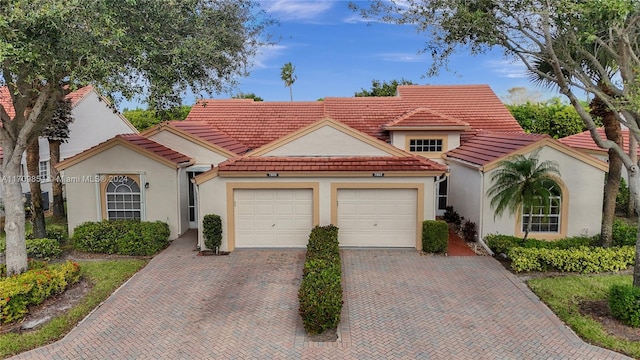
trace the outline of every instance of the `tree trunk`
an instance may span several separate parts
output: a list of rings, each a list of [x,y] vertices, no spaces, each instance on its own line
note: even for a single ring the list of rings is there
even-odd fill
[[[49,140],[50,157],[51,179],[52,180],[53,214],[54,219],[59,220],[64,218],[65,214],[63,194],[63,184],[58,171],[55,166],[60,160],[60,147],[61,141],[57,140]]]
[[[630,197],[633,197],[636,203],[640,203],[640,192],[638,191],[639,171],[637,164],[635,164],[630,168],[628,169],[629,177],[629,181]],[[639,231],[636,239],[635,254],[635,263],[633,273],[633,285],[636,287],[640,287],[640,231]],[[640,222],[640,212],[638,215],[638,219]]]
[[[4,193],[5,215],[6,251],[5,251],[7,271],[7,275],[19,274],[27,270],[28,265],[27,260],[25,237],[25,224],[24,197],[22,193],[21,180],[20,162],[5,158],[3,166],[3,187]]]
[[[612,149],[608,149],[609,161],[609,169],[604,191],[603,208],[603,213],[601,229],[601,240],[603,246],[608,247],[612,245],[612,237],[613,223],[615,219],[616,198],[619,190],[620,182],[621,178],[622,160],[618,154]],[[623,146],[623,139],[620,124],[609,111],[603,118],[605,132],[607,139],[613,141],[621,147]]]
[[[39,147],[38,140],[36,137],[27,147],[26,154],[28,176],[27,178],[29,185],[31,196],[31,216],[33,228],[33,234],[34,238],[46,238],[46,227],[43,208],[40,182],[46,179],[40,179],[39,159]]]
[[[638,146],[637,141],[633,135],[629,132],[628,140],[629,142],[629,156],[633,164],[638,164],[637,147]],[[636,210],[636,204],[635,197],[632,196],[629,187],[628,192],[629,190],[628,199],[627,218],[632,218]]]

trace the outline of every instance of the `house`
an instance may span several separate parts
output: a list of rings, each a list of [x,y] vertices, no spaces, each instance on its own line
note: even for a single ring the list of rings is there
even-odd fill
[[[198,101],[185,121],[163,123],[141,134],[117,136],[60,163],[59,167],[67,180],[69,230],[85,221],[126,218],[168,221],[173,239],[191,228],[197,228],[206,214],[219,214],[223,222],[223,250],[247,247],[304,247],[312,226],[332,223],[339,227],[341,246],[421,248],[422,221],[442,214],[447,204],[453,204],[462,215],[476,222],[483,235],[493,232],[518,235],[520,215],[494,219],[485,194],[490,184],[490,176],[500,160],[517,153],[527,153],[539,148],[542,158],[558,161],[562,175],[556,201],[560,209],[553,226],[537,226],[537,233],[547,238],[599,233],[601,201],[602,186],[606,164],[548,137],[527,135],[489,87],[484,85],[437,86],[399,86],[396,97],[330,98],[314,102],[255,102],[251,99]],[[204,247],[203,236],[199,234],[199,246]],[[96,181],[79,181],[85,176]],[[589,199],[579,194],[590,193]]]
[[[68,141],[60,145],[60,161],[69,158],[91,147],[107,140],[118,134],[137,133],[136,128],[113,107],[106,98],[99,94],[92,85],[88,85],[70,93],[66,97],[71,103],[74,120],[69,126],[70,133]],[[42,193],[51,194],[52,189],[49,146],[47,138],[39,138],[40,162],[40,174]],[[0,102],[10,114],[14,112],[7,87],[0,87]],[[24,193],[30,193],[29,184],[25,182],[22,187]],[[26,156],[23,156],[22,165],[24,174],[26,174]],[[0,185],[0,199],[2,195],[2,189]],[[53,200],[50,194],[48,200]],[[49,204],[45,204],[46,209]]]

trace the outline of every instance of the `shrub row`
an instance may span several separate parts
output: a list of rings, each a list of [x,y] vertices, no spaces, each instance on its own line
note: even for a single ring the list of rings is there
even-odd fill
[[[640,288],[632,285],[614,285],[610,288],[609,299],[609,305],[612,315],[625,324],[635,328],[640,327]]]
[[[634,264],[635,256],[635,248],[630,246],[605,248],[583,246],[567,249],[529,248],[518,247],[514,247],[509,250],[507,254],[511,261],[511,267],[515,272],[530,271],[544,271],[552,269],[564,272],[593,273],[612,271],[619,271],[625,269]]]
[[[422,241],[423,251],[433,253],[442,253],[446,252],[448,243],[449,229],[448,224],[442,220],[425,220],[423,222]]]
[[[143,222],[132,220],[127,220],[109,221],[105,220],[101,222],[86,222],[75,228],[73,236],[73,241],[75,248],[81,251],[111,254],[132,255],[152,255],[167,246],[170,233],[169,227],[167,223],[159,221],[151,222]]]
[[[306,260],[304,266],[303,275],[298,295],[300,307],[299,312],[302,318],[305,330],[310,334],[318,334],[328,329],[337,328],[340,320],[340,315],[343,304],[343,297],[341,283],[341,266],[338,242],[338,228],[332,225],[321,227],[317,226],[312,230],[307,247]]]
[[[23,318],[28,312],[28,307],[40,304],[52,295],[58,294],[65,290],[68,286],[77,282],[80,276],[80,269],[78,264],[68,261],[63,264],[49,266],[42,269],[30,270],[22,274],[6,278],[0,280],[0,322],[5,323],[17,321]]]
[[[37,258],[47,260],[58,257],[62,254],[62,250],[60,246],[58,240],[53,239],[42,238],[44,239],[26,239],[26,246],[27,256],[31,258]],[[6,244],[5,239],[0,239],[0,254],[6,250]]]
[[[528,239],[525,241],[518,237],[506,235],[490,234],[485,237],[485,241],[487,245],[494,253],[498,254],[502,253],[507,254],[511,248],[520,247],[534,249],[568,249],[585,246],[595,246],[599,245],[599,237],[571,237],[554,241],[548,241],[533,239]]]

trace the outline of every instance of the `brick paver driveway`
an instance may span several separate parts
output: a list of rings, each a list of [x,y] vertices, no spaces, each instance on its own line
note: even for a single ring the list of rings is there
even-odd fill
[[[303,250],[238,250],[229,256],[199,258],[193,250],[194,240],[187,237],[177,241],[153,260],[63,340],[16,357],[26,359],[285,359],[625,359],[622,355],[585,344],[570,331],[518,280],[491,258],[479,257],[430,257],[407,250],[346,250],[342,252],[344,269],[345,305],[339,341],[331,343],[309,343],[304,335],[297,311],[297,294],[304,257]]]

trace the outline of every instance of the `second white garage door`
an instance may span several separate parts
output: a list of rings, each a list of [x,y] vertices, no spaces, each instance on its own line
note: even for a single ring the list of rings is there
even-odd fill
[[[347,246],[394,247],[416,247],[417,207],[417,190],[413,189],[339,189],[337,195],[338,205],[337,209],[340,245]]]
[[[235,247],[306,247],[310,232],[313,226],[313,209],[312,190],[308,189],[236,189],[234,193],[235,211]]]

